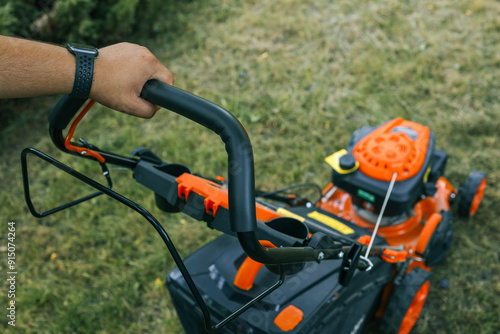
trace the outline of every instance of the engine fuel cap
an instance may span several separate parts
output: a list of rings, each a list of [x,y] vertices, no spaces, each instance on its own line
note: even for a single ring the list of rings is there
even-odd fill
[[[352,153],[348,153],[340,157],[339,162],[339,167],[343,170],[350,170],[356,167],[356,162],[355,158]]]

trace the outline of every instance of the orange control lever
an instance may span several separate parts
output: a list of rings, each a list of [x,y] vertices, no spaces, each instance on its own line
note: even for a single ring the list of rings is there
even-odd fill
[[[105,163],[105,159],[98,153],[87,148],[80,147],[72,145],[71,142],[74,132],[78,124],[94,104],[96,101],[90,100],[77,117],[73,122],[67,135],[64,144],[67,150],[75,152],[82,155],[93,157],[101,163]]]

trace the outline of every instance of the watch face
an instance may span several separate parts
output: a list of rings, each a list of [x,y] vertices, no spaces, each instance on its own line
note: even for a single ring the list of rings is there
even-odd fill
[[[68,51],[74,54],[77,52],[81,53],[85,53],[97,57],[98,53],[98,49],[94,47],[88,45],[75,43],[68,43],[67,46]]]

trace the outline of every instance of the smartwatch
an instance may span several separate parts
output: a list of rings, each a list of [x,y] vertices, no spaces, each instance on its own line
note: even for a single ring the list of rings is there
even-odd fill
[[[98,52],[97,48],[80,44],[72,44],[68,43],[66,47],[68,51],[76,57],[76,69],[73,89],[70,95],[72,97],[83,99],[87,99],[89,97],[92,85],[94,66],[94,59],[98,56]]]

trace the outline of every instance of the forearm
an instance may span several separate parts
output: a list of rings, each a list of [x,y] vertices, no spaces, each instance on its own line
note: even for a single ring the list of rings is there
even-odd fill
[[[156,79],[172,85],[174,80],[169,70],[159,62],[157,58],[146,48],[138,45],[126,43],[120,43],[99,49],[99,54],[94,63],[93,81],[89,97],[106,106],[135,116],[147,118],[151,117],[160,108],[140,98],[141,89],[149,79]],[[64,47],[8,37],[0,36],[0,98],[31,97],[44,95],[69,94],[73,91],[76,67],[76,58],[68,51]]]
[[[0,36],[0,98],[6,98],[29,97],[45,95],[67,94],[72,91],[75,73],[76,59],[64,47],[43,43],[2,36]]]

